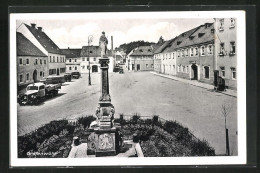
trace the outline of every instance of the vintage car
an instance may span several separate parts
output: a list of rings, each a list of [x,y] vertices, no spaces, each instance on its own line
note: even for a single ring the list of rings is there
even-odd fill
[[[50,96],[52,97],[56,95],[58,95],[58,91],[61,87],[61,83],[59,84],[49,84],[47,85],[43,83],[32,83],[34,84],[29,84],[26,89],[26,92],[23,94],[18,95],[18,102],[20,105],[33,104],[37,104],[42,100],[46,98],[46,96]]]
[[[123,68],[121,66],[119,69],[119,74],[123,74],[124,72]]]
[[[72,77],[71,73],[66,73],[64,76],[64,78],[66,82],[70,82],[72,78]]]
[[[81,75],[79,72],[73,72],[71,73],[72,77],[72,78],[79,79]]]

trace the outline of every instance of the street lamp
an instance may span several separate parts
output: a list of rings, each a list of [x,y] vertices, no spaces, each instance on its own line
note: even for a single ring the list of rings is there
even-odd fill
[[[88,56],[89,64],[88,68],[89,72],[89,81],[88,85],[91,85],[91,79],[90,72],[91,66],[90,68],[90,63],[89,50],[88,51],[88,55],[87,53]],[[90,43],[93,41],[93,36],[91,35],[89,35],[88,38],[88,50],[89,48]]]

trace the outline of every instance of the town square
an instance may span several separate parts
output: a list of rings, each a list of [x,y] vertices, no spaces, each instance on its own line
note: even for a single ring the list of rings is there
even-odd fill
[[[143,24],[139,25],[140,19],[126,21],[118,20],[86,20],[84,25],[71,20],[62,26],[59,20],[16,20],[16,26],[17,127],[18,143],[18,157],[33,157],[33,153],[44,153],[48,151],[56,153],[52,157],[123,157],[213,156],[238,156],[237,75],[237,18],[227,18],[183,19],[165,19],[161,21],[157,19],[143,20]],[[110,27],[109,22],[114,22]]]

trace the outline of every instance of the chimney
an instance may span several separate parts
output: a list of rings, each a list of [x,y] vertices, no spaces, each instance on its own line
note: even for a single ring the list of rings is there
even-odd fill
[[[42,27],[37,27],[39,31],[43,32],[42,31]]]
[[[35,23],[31,23],[31,27],[34,28],[36,28],[36,24]]]
[[[70,49],[70,47],[67,48]]]
[[[113,36],[111,36],[111,49],[113,52]]]

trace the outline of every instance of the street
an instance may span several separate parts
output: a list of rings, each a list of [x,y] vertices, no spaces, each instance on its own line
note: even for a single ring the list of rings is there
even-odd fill
[[[113,73],[109,73],[110,93],[112,99],[112,103],[115,107],[115,117],[119,117],[120,112],[126,115],[137,113],[144,116],[158,115],[167,120],[175,120],[181,123],[183,126],[188,127],[193,134],[201,139],[205,139],[215,148],[216,154],[225,154],[225,135],[224,118],[221,112],[221,107],[223,104],[232,108],[227,117],[227,128],[229,129],[230,145],[230,153],[237,156],[237,99],[232,97],[180,82],[154,75],[149,72],[127,72],[125,69],[125,74]],[[88,87],[88,74],[82,74],[81,79],[73,79],[73,81],[64,83],[60,91],[58,96],[47,100],[38,105],[34,106],[18,106],[18,135],[22,135],[31,131],[42,125],[51,121],[64,118],[68,119],[75,118],[87,115],[94,115],[100,94],[100,73],[94,73],[90,75],[92,85]]]

